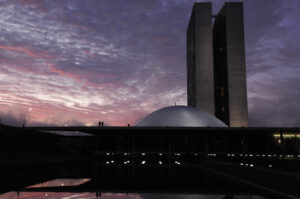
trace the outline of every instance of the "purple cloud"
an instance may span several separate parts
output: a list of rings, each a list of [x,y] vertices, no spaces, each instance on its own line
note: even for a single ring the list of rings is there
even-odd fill
[[[98,120],[103,120],[112,125],[122,125],[131,124],[152,111],[167,105],[186,104],[186,74],[185,33],[193,2],[181,0],[173,1],[107,1],[40,1],[26,0],[22,1],[6,0],[0,2],[0,61],[0,101],[2,118],[9,112],[22,112],[30,107],[34,108],[29,123],[44,123],[50,115],[61,113],[65,114],[65,120],[73,121],[80,119],[83,124],[96,124]],[[296,0],[282,1],[266,1],[262,4],[260,0],[244,1],[247,72],[250,126],[297,126],[297,111],[286,113],[289,109],[298,110],[297,102],[298,97],[297,88],[299,81],[299,37],[299,5]],[[225,1],[215,1],[212,6],[215,14]],[[61,121],[61,116],[57,117],[52,124]],[[274,118],[274,108],[278,113],[278,119]]]

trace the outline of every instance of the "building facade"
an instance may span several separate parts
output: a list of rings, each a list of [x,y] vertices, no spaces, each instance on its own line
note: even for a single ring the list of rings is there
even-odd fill
[[[212,7],[211,3],[195,3],[193,9],[189,23],[187,31],[187,72],[188,86],[187,90],[188,94],[188,106],[198,107],[207,112],[213,115],[215,114],[214,93],[214,78],[213,67],[212,24],[211,15],[212,17]]]
[[[199,108],[213,114],[225,123],[232,127],[237,127],[248,126],[247,90],[246,83],[245,53],[244,38],[243,9],[242,2],[226,2],[220,11],[215,17],[213,24],[209,28],[207,24],[212,24],[212,15],[203,17],[203,13],[209,13],[208,8],[211,14],[211,3],[195,3],[187,31],[187,69],[188,73],[187,77],[188,95],[188,106],[198,107]],[[205,20],[208,22],[195,23],[196,20],[201,21]],[[200,40],[205,36],[206,40]],[[211,48],[213,52],[211,57]]]

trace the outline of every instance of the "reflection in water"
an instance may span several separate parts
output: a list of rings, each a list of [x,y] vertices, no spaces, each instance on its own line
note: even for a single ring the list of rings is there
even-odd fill
[[[144,199],[223,199],[224,197],[225,196],[213,195],[201,195],[191,194],[187,195],[179,194],[141,194],[141,197]]]
[[[243,194],[249,194],[250,186],[235,182],[217,173],[215,173],[213,169],[229,174],[236,173],[248,176],[258,175],[270,178],[278,178],[279,174],[265,169],[255,170],[255,167],[249,167],[241,166],[238,162],[255,159],[257,163],[262,159],[266,165],[266,158],[277,166],[275,161],[278,156],[262,156],[242,154],[243,156],[235,154],[223,155],[223,157],[231,160],[232,162],[205,161],[194,155],[179,153],[169,156],[163,153],[143,153],[133,156],[129,153],[105,152],[96,155],[97,159],[86,159],[64,163],[48,164],[44,166],[28,167],[24,166],[0,171],[1,181],[0,193],[9,192],[4,194],[0,195],[0,199],[19,199],[36,198],[69,199],[86,198],[91,199],[95,198],[114,199],[180,199],[223,199],[225,194],[236,193]],[[159,164],[159,160],[167,163],[169,159],[169,164]],[[260,194],[252,189],[252,194]],[[172,194],[156,194],[158,193],[174,193]],[[130,158],[130,164],[123,163],[128,161]],[[240,157],[250,157],[245,160]],[[182,193],[195,193],[187,195]],[[134,194],[126,194],[127,191]],[[174,164],[177,162],[181,162],[181,164]]]
[[[26,170],[25,174],[21,177],[15,174],[10,175],[10,179],[14,176],[17,180],[29,183],[26,187],[28,190],[24,188],[19,189],[15,188],[10,190],[20,190],[20,192],[10,192],[0,195],[0,199],[25,199],[30,198],[63,199],[81,199],[85,198],[90,199],[98,198],[105,199],[177,199],[222,199],[225,195],[201,195],[191,194],[187,195],[181,194],[149,194],[145,193],[140,194],[112,193],[96,193],[95,190],[110,190],[115,187],[118,190],[130,190],[134,192],[130,184],[134,187],[138,187],[142,192],[151,187],[156,190],[161,190],[161,181],[166,180],[165,185],[167,189],[182,189],[184,185],[187,190],[191,189],[200,191],[211,190],[211,188],[222,191],[226,187],[226,183],[222,183],[221,178],[216,178],[212,175],[206,175],[208,173],[192,167],[184,167],[184,165],[171,165],[167,167],[163,165],[142,165],[128,165],[111,165],[101,164],[101,161],[83,161],[85,162],[73,163],[70,165],[63,164],[52,169],[56,170],[53,174],[43,171],[45,175],[41,175],[41,179],[31,179],[33,175]],[[163,178],[165,173],[174,174],[166,177],[181,177],[176,180],[168,182],[168,178]],[[132,177],[139,172],[142,178]],[[35,185],[32,180],[41,180]],[[36,188],[37,192],[31,192]],[[75,193],[68,193],[68,189],[70,192],[74,191]],[[203,189],[207,184],[209,187]],[[234,187],[231,184],[229,188]],[[77,191],[83,193],[77,193]],[[28,177],[28,182],[26,180]]]
[[[11,192],[4,194],[0,195],[0,199],[30,199],[34,198],[45,199],[223,199],[224,197],[225,196],[215,195],[201,195],[191,194],[187,195],[179,194],[135,194],[113,193],[104,193],[97,197],[95,193],[56,193],[36,192],[32,192],[26,193],[22,192],[18,194],[17,192]],[[253,196],[253,199],[263,199],[263,197],[257,196]]]
[[[111,165],[101,164],[101,161],[85,161],[77,163],[61,164],[44,168],[24,170],[19,173],[12,173],[6,177],[11,180],[13,184],[7,190],[19,190],[19,192],[10,192],[0,195],[0,199],[14,199],[37,198],[67,199],[88,198],[100,198],[115,199],[119,198],[130,199],[155,198],[182,198],[186,199],[215,198],[222,198],[221,196],[193,195],[140,194],[126,194],[126,189],[134,193],[134,187],[138,187],[136,191],[144,191],[149,192],[153,188],[160,191],[163,180],[167,180],[162,174],[166,172],[177,173],[176,177],[186,177],[185,173],[179,174],[178,170],[188,171],[181,165],[172,165],[169,167],[162,165],[150,166],[144,165],[140,168],[139,164],[135,166],[118,164]],[[180,186],[189,184],[194,178],[198,183],[198,179],[207,179],[201,171],[189,181],[178,179],[180,181],[166,182],[167,187],[175,185]],[[125,192],[125,193],[107,193],[109,190]],[[18,181],[22,182],[20,186],[14,186]],[[139,172],[140,178],[132,177]],[[103,190],[103,194],[95,192],[100,190]],[[201,180],[199,185],[205,181]],[[194,174],[193,170],[188,170]],[[156,175],[154,175],[153,171],[156,171]],[[36,172],[38,171],[39,175]]]
[[[84,132],[78,131],[49,131],[43,130],[45,131],[41,131],[43,132],[55,134],[66,136],[91,136],[93,135]]]
[[[141,195],[135,194],[119,194],[113,193],[115,194],[109,193],[105,193],[100,196],[96,197],[96,193],[57,193],[37,192],[33,192],[25,193],[27,192],[22,192],[18,194],[17,192],[11,192],[4,194],[0,195],[0,199],[36,199],[34,198],[43,199],[100,199],[98,198],[105,199],[142,199]]]
[[[38,184],[26,187],[29,188],[33,188],[48,187],[65,186],[75,186],[83,184],[91,180],[92,179],[54,179],[56,180],[52,180]]]
[[[22,192],[18,194],[17,192],[11,192],[4,194],[0,195],[0,199],[30,199],[34,198],[45,199],[223,199],[224,197],[225,196],[215,195],[196,195],[192,194],[188,195],[178,194],[139,194],[135,194],[113,193],[104,193],[97,197],[95,193],[57,193],[35,192],[31,192],[27,193]],[[253,196],[253,199],[264,199],[263,197],[259,196]]]

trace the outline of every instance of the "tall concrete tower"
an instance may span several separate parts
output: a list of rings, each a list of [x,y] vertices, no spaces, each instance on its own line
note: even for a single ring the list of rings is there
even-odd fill
[[[214,81],[213,66],[212,25],[212,7],[211,3],[195,3],[193,8],[188,27],[187,32],[187,75],[188,83],[187,81],[188,102],[188,106],[197,107],[213,115],[215,114],[214,93]]]
[[[246,83],[245,53],[244,38],[243,6],[241,2],[226,2],[216,17],[213,28],[214,62],[214,72],[215,86],[216,116],[232,127],[248,126],[247,90]]]
[[[213,114],[225,123],[232,127],[248,126],[247,90],[246,83],[245,55],[244,38],[243,9],[242,2],[226,2],[220,11],[215,17],[214,24],[208,28],[207,24],[212,23],[212,14],[208,19],[207,15],[203,16],[208,11],[204,12],[203,10],[211,9],[211,3],[195,3],[187,32],[187,52],[188,90],[188,106],[194,106]],[[206,39],[201,40],[196,38],[203,38],[205,34]],[[194,23],[198,20],[207,22]],[[213,55],[211,56],[211,49],[213,49]],[[210,36],[209,29],[212,31]],[[213,111],[210,109],[213,105]],[[196,54],[201,52],[201,55]]]

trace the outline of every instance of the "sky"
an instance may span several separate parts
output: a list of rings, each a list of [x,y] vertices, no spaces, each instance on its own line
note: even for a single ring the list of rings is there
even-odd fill
[[[2,123],[21,126],[25,117],[27,125],[95,125],[101,120],[106,125],[121,126],[134,123],[153,111],[163,107],[178,104],[186,105],[186,29],[194,1],[188,0],[64,0],[0,0],[0,118]],[[299,126],[300,118],[300,92],[298,88],[300,84],[300,0],[244,0],[244,16],[249,122],[249,126]],[[217,13],[225,0],[214,0],[212,12]]]

